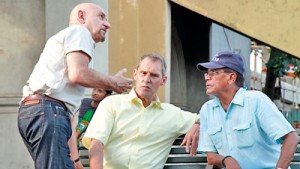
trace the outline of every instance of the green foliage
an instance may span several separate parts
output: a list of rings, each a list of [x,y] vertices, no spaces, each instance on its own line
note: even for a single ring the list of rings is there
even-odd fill
[[[272,71],[273,74],[280,76],[286,75],[288,70],[289,70],[289,65],[291,64],[295,66],[291,69],[294,71],[294,78],[298,76],[299,78],[300,76],[300,60],[296,58],[291,55],[284,53],[276,49],[271,49],[271,55],[270,59],[266,64],[266,68],[267,66],[268,70]]]
[[[295,58],[292,58],[291,64],[295,65],[293,69],[295,77],[293,78],[298,77],[299,79],[300,75],[300,60]]]

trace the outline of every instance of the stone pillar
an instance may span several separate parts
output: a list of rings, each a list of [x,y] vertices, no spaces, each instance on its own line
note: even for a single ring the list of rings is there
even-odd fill
[[[0,15],[2,19],[0,21],[1,25],[0,30],[2,32],[0,35],[0,72],[3,72],[0,74],[1,84],[0,91],[1,105],[7,102],[12,103],[10,99],[21,96],[22,88],[31,72],[33,67],[36,62],[43,47],[45,40],[45,2],[41,0],[32,0],[28,1],[20,0],[0,0],[0,8],[1,12]]]
[[[20,100],[23,86],[26,82],[43,48],[45,40],[45,0],[0,0],[0,18],[1,16],[0,25],[0,32],[2,32],[0,35],[0,77],[1,81],[0,94],[0,135],[2,136],[0,140],[0,147],[1,151],[0,156],[0,160],[1,168],[17,168],[21,169],[30,168],[34,168],[32,160],[18,132],[17,125],[17,121],[18,101]]]

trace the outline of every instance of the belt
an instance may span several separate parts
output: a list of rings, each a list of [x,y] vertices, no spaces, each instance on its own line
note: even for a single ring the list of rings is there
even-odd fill
[[[33,94],[35,95],[30,95],[24,98],[22,102],[23,105],[27,105],[36,104],[41,103],[39,102],[43,99],[43,95],[39,94]],[[60,104],[67,112],[67,108],[63,102],[59,100],[53,98],[46,95],[44,95],[44,100],[50,101]]]

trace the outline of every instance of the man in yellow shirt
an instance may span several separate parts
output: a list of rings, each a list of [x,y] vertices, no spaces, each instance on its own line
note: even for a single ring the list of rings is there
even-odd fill
[[[161,103],[156,94],[160,86],[165,85],[167,79],[166,72],[166,64],[164,58],[157,54],[149,54],[143,56],[134,72],[133,76],[137,86],[128,94],[116,95],[104,99],[99,105],[85,134],[82,141],[84,146],[89,149],[90,167],[94,169],[162,169],[166,161],[173,142],[178,137],[183,134],[187,134],[182,144],[186,144],[187,151],[192,155],[196,154],[197,142],[199,133],[199,115],[184,111],[179,108],[167,103]],[[191,144],[193,149],[189,150]]]

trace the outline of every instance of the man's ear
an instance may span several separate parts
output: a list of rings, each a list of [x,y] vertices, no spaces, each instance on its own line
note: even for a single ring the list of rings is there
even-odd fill
[[[78,22],[82,24],[86,23],[85,22],[86,14],[84,11],[80,10],[78,12]]]
[[[237,79],[237,74],[235,73],[231,73],[229,79],[230,77],[230,82],[233,83],[235,83]]]
[[[162,81],[161,86],[165,85],[165,84],[167,80],[167,76],[163,76],[162,79]]]
[[[137,69],[134,69],[133,77],[135,81],[138,79],[136,78],[137,76]]]

